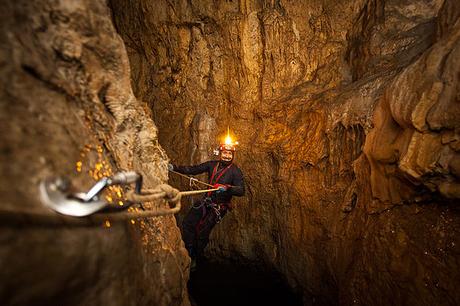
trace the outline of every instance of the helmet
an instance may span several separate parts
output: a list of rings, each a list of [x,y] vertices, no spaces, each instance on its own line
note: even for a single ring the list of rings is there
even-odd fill
[[[219,151],[227,150],[228,151],[235,152],[236,150],[236,144],[230,143],[232,144],[220,144],[219,149]]]
[[[228,127],[227,132],[227,136],[226,136],[224,141],[220,143],[219,147],[218,148],[214,150],[214,155],[218,155],[223,151],[230,151],[234,155],[236,150],[236,146],[240,143],[236,142],[238,141],[234,142],[230,134],[230,131]]]

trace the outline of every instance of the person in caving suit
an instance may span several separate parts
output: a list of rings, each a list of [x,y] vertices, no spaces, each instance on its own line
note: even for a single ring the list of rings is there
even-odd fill
[[[211,160],[195,166],[177,166],[169,163],[169,170],[188,175],[195,175],[207,172],[209,183],[219,190],[206,193],[204,197],[193,204],[182,223],[182,236],[187,250],[192,260],[191,267],[192,272],[196,269],[196,265],[197,259],[201,259],[205,248],[209,241],[210,234],[215,225],[220,222],[227,212],[231,207],[231,201],[233,196],[243,196],[245,193],[244,181],[242,172],[234,162],[235,149],[235,145],[231,144],[222,144],[219,148],[219,160]]]

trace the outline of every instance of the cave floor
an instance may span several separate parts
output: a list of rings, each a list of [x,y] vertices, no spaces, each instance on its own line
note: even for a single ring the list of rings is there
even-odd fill
[[[246,266],[234,264],[209,261],[204,261],[199,265],[197,270],[191,274],[190,280],[188,284],[190,299],[193,306],[231,306],[238,305],[243,306],[248,305],[276,305],[293,306],[302,305],[302,298],[298,295],[294,294],[280,276],[275,273],[262,272],[258,269]]]

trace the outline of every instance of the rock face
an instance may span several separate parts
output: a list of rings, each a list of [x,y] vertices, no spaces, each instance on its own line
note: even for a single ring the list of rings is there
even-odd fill
[[[146,113],[145,108],[133,95],[130,83],[130,68],[123,42],[114,29],[109,9],[104,1],[4,1],[1,14],[0,51],[1,138],[0,145],[1,170],[0,187],[3,198],[0,208],[0,260],[2,264],[0,275],[0,300],[2,305],[189,305],[185,284],[188,278],[188,260],[175,220],[172,216],[147,219],[143,221],[102,223],[74,222],[50,212],[39,202],[38,182],[47,176],[65,175],[72,180],[77,190],[86,190],[94,183],[93,179],[122,169],[138,171],[144,175],[145,186],[150,187],[166,179],[166,165],[167,157],[157,141],[157,128]]]
[[[460,196],[459,173],[460,158],[459,149],[460,105],[457,98],[458,90],[458,72],[460,64],[459,49],[460,27],[453,27],[449,34],[439,37],[435,44],[412,64],[395,77],[386,89],[380,101],[374,118],[375,128],[369,133],[365,151],[371,163],[372,171],[371,183],[374,196],[382,201],[397,203],[410,199],[429,200],[434,192],[446,199],[458,200]],[[441,11],[447,15],[448,5]],[[393,172],[398,175],[386,175]]]
[[[240,142],[237,160],[246,176],[248,194],[213,233],[208,255],[218,258],[236,258],[275,268],[285,275],[292,287],[303,293],[306,303],[378,305],[396,304],[451,305],[460,303],[459,284],[460,222],[457,205],[459,199],[459,57],[460,5],[453,0],[404,1],[400,0],[308,1],[140,1],[110,0],[115,26],[127,46],[135,95],[149,104],[159,129],[159,140],[173,161],[180,163],[197,163],[207,159],[218,137],[230,127]]]

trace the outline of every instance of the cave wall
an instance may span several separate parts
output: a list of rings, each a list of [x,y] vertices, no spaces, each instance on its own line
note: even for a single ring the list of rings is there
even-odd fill
[[[109,9],[104,1],[58,1],[50,0],[34,1],[2,1],[0,41],[0,110],[1,133],[0,150],[1,166],[0,188],[3,200],[0,206],[0,304],[8,305],[189,305],[186,288],[189,261],[173,216],[118,222],[80,222],[57,215],[43,206],[39,200],[38,187],[40,181],[48,176],[64,175],[70,178],[76,190],[87,190],[99,178],[121,169],[138,171],[144,175],[144,186],[151,187],[167,178],[167,155],[158,143],[158,130],[146,112],[144,104],[133,95],[130,80],[130,68],[123,42],[114,29]]]
[[[237,207],[214,231],[207,255],[217,258],[235,258],[272,267],[282,272],[292,286],[304,294],[305,303],[380,305],[397,304],[448,305],[459,304],[460,296],[454,286],[459,283],[459,212],[455,205],[459,201],[458,142],[460,116],[458,112],[458,40],[460,6],[455,0],[407,1],[398,0],[316,1],[140,1],[110,0],[116,28],[125,42],[130,62],[134,94],[149,104],[152,116],[159,127],[159,140],[174,163],[197,163],[208,159],[217,139],[229,126],[240,142],[236,160],[246,176],[247,196],[236,201]]]

